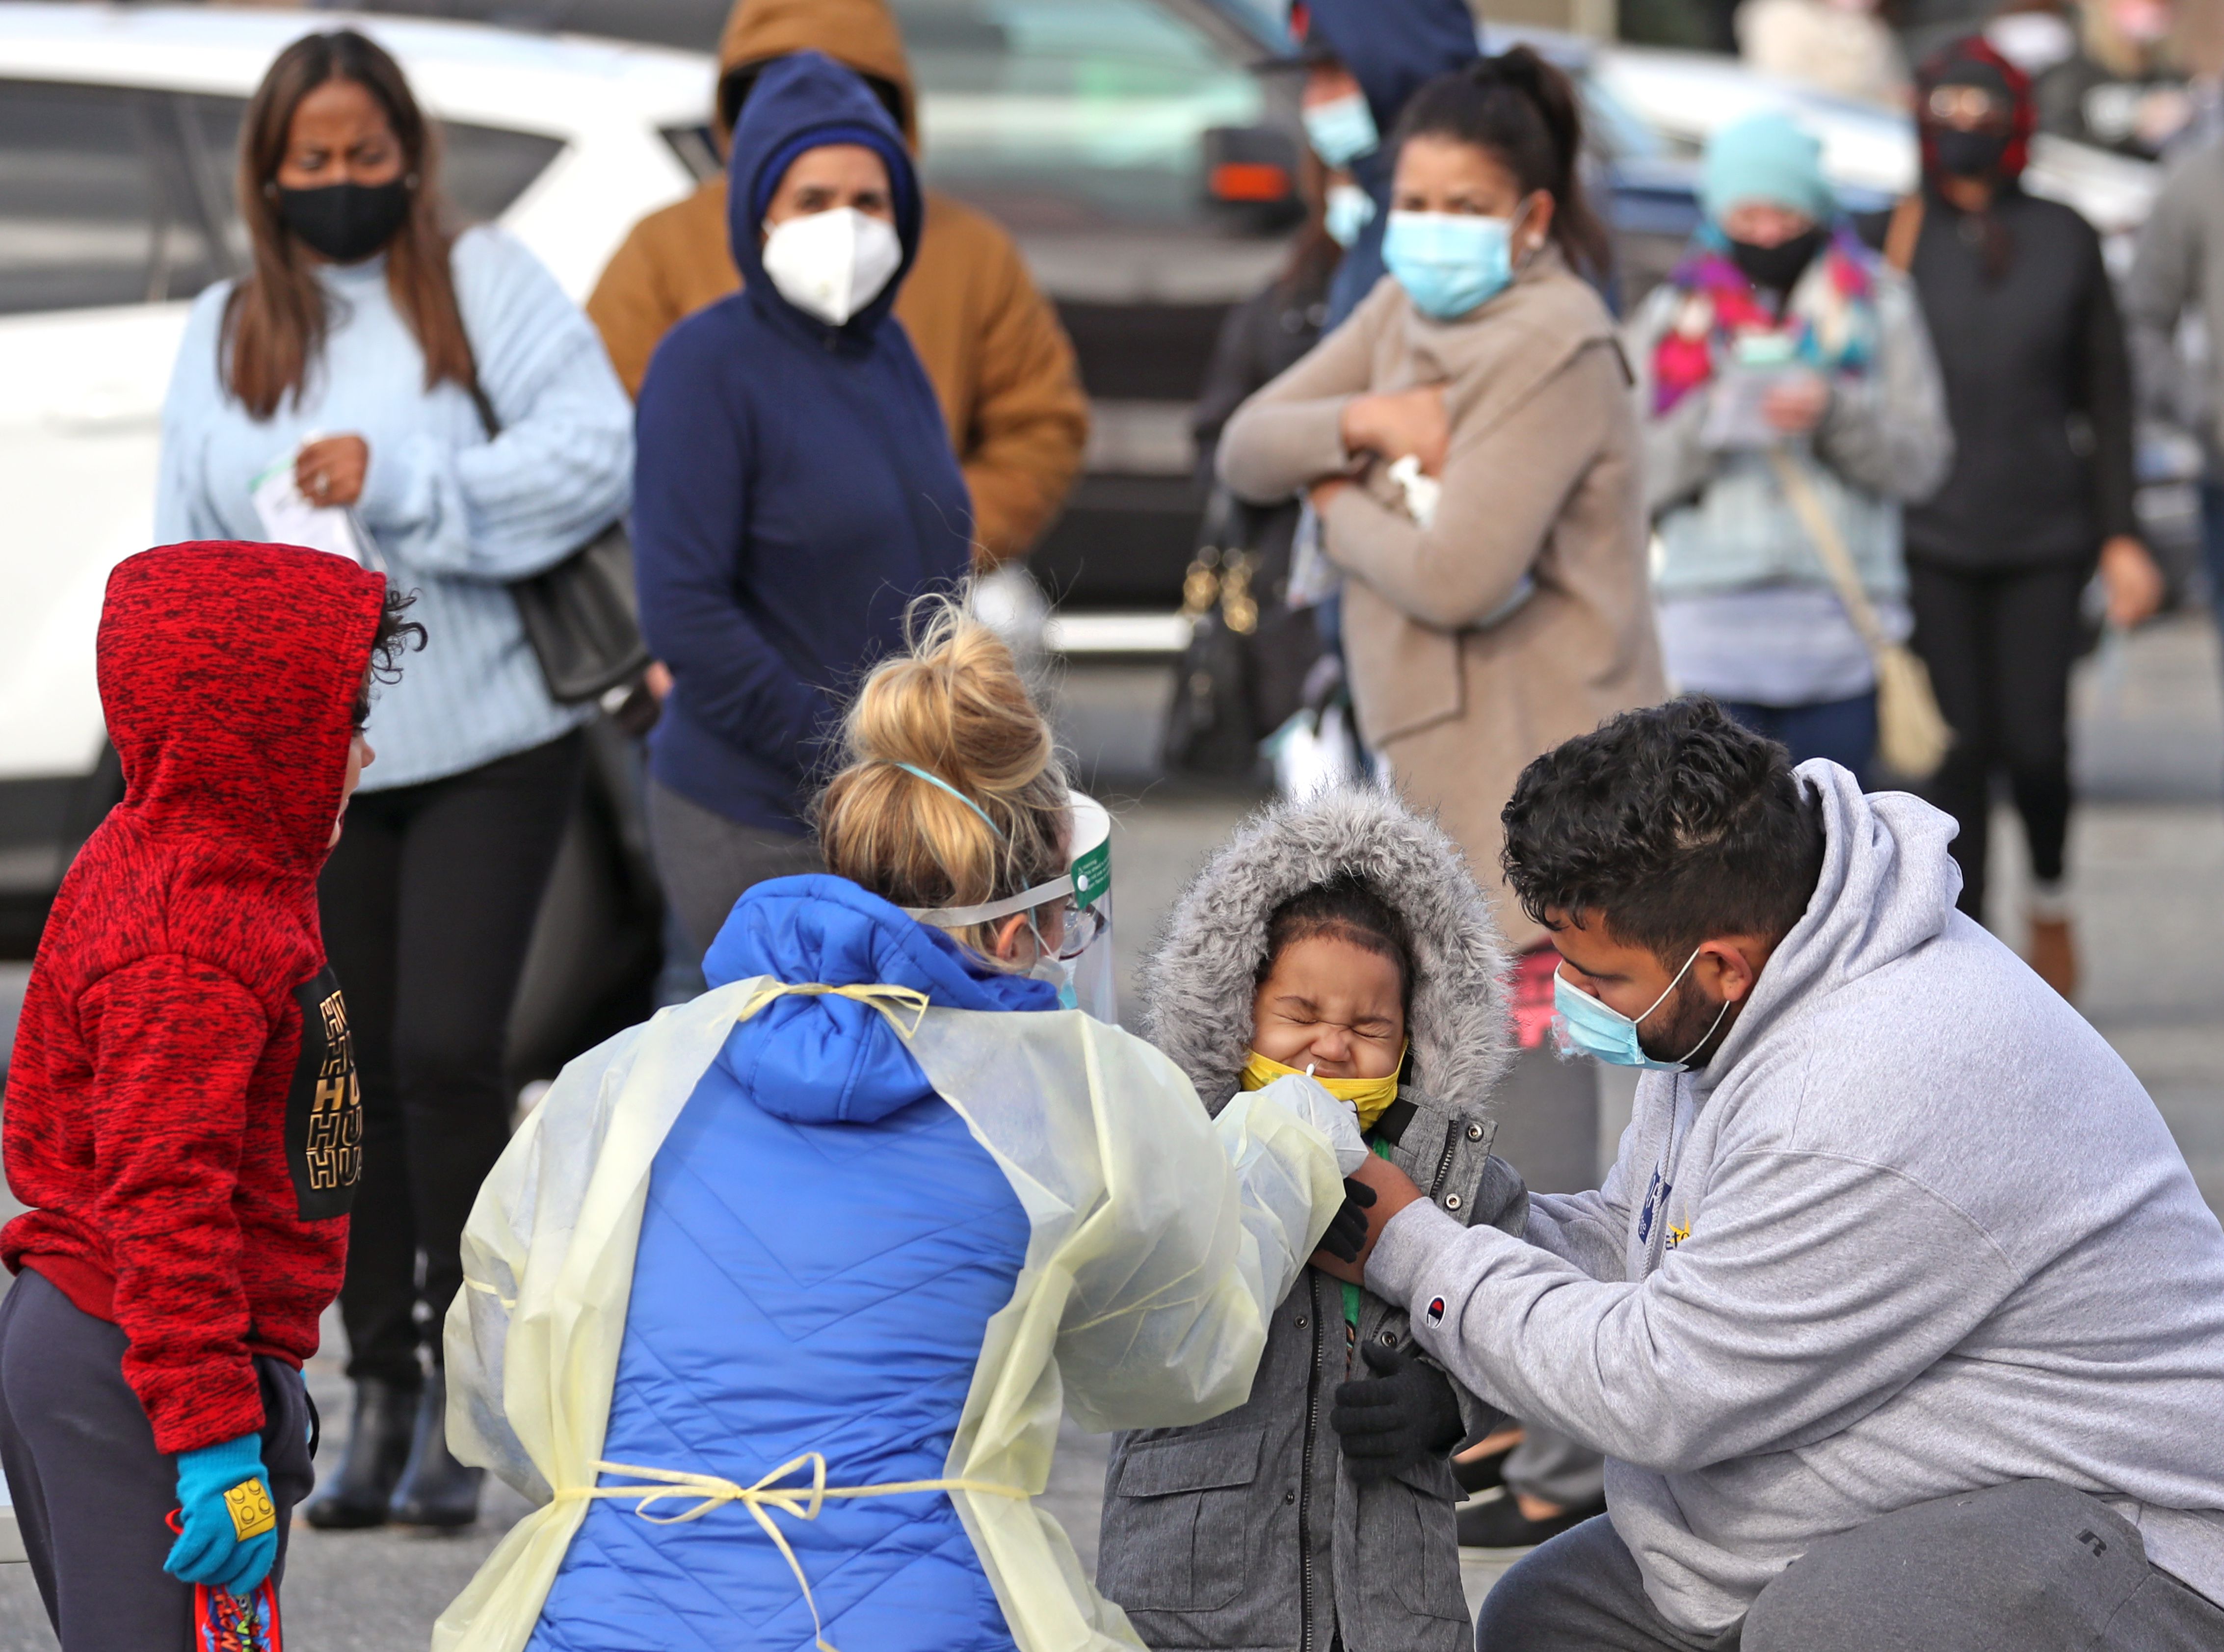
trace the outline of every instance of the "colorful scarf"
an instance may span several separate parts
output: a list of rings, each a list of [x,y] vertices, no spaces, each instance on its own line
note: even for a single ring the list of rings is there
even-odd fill
[[[1684,296],[1672,323],[1654,348],[1653,413],[1664,413],[1712,379],[1718,362],[1741,337],[1760,335],[1789,336],[1794,358],[1826,374],[1861,375],[1875,358],[1880,331],[1873,301],[1873,256],[1847,226],[1841,224],[1799,279],[1780,318],[1774,315],[1731,258],[1720,230],[1710,224],[1702,228],[1690,252],[1670,275],[1668,283]]]

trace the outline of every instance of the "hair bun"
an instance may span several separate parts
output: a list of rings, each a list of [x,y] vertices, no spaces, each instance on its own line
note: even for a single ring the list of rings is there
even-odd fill
[[[907,907],[968,905],[995,899],[1055,876],[1062,867],[1068,808],[1066,779],[1049,723],[1035,703],[1007,645],[953,597],[921,598],[907,616],[906,652],[884,660],[868,676],[844,719],[844,766],[818,801],[818,825],[830,870]]]

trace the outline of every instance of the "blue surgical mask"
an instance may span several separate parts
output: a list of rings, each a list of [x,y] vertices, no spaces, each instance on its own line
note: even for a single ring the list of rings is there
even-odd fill
[[[1302,109],[1301,117],[1310,144],[1326,167],[1339,170],[1380,147],[1380,134],[1366,98],[1355,91]]]
[[[1437,320],[1450,320],[1469,313],[1505,287],[1513,277],[1511,254],[1513,219],[1466,215],[1393,211],[1390,215],[1383,243],[1384,262],[1418,309]]]
[[[1714,1034],[1730,1006],[1726,1000],[1707,1032],[1681,1059],[1664,1061],[1646,1056],[1640,1042],[1639,1025],[1672,993],[1699,955],[1696,949],[1659,996],[1638,1017],[1633,1019],[1572,985],[1564,975],[1555,973],[1555,1037],[1564,1053],[1588,1055],[1614,1066],[1677,1072],[1688,1070],[1690,1061]]]
[[[1335,183],[1327,187],[1324,205],[1324,230],[1340,247],[1349,248],[1376,215],[1376,204],[1366,190],[1353,183]]]

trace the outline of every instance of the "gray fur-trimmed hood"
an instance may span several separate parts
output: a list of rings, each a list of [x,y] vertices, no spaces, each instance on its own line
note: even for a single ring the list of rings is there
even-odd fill
[[[1253,1030],[1253,1001],[1271,913],[1286,899],[1343,873],[1356,874],[1404,916],[1412,935],[1415,971],[1409,1031],[1414,1088],[1446,1107],[1481,1108],[1513,1057],[1505,943],[1458,848],[1433,823],[1411,811],[1386,788],[1351,785],[1261,810],[1213,854],[1179,899],[1144,970],[1144,1035],[1185,1071],[1207,1106],[1216,1111],[1236,1089]]]

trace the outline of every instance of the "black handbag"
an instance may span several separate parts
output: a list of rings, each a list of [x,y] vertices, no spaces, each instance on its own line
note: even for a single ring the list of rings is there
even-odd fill
[[[1183,613],[1191,627],[1162,741],[1161,761],[1169,771],[1222,777],[1250,775],[1259,760],[1260,743],[1302,707],[1304,682],[1322,646],[1312,611],[1290,609],[1283,600],[1296,507],[1249,507],[1220,487],[1207,507],[1197,550],[1185,577]]]
[[[638,682],[653,659],[640,629],[629,533],[622,517],[616,519],[555,564],[509,585],[552,699],[565,706],[599,701],[613,689]],[[500,435],[502,425],[483,390],[474,381],[470,391],[490,441]]]

